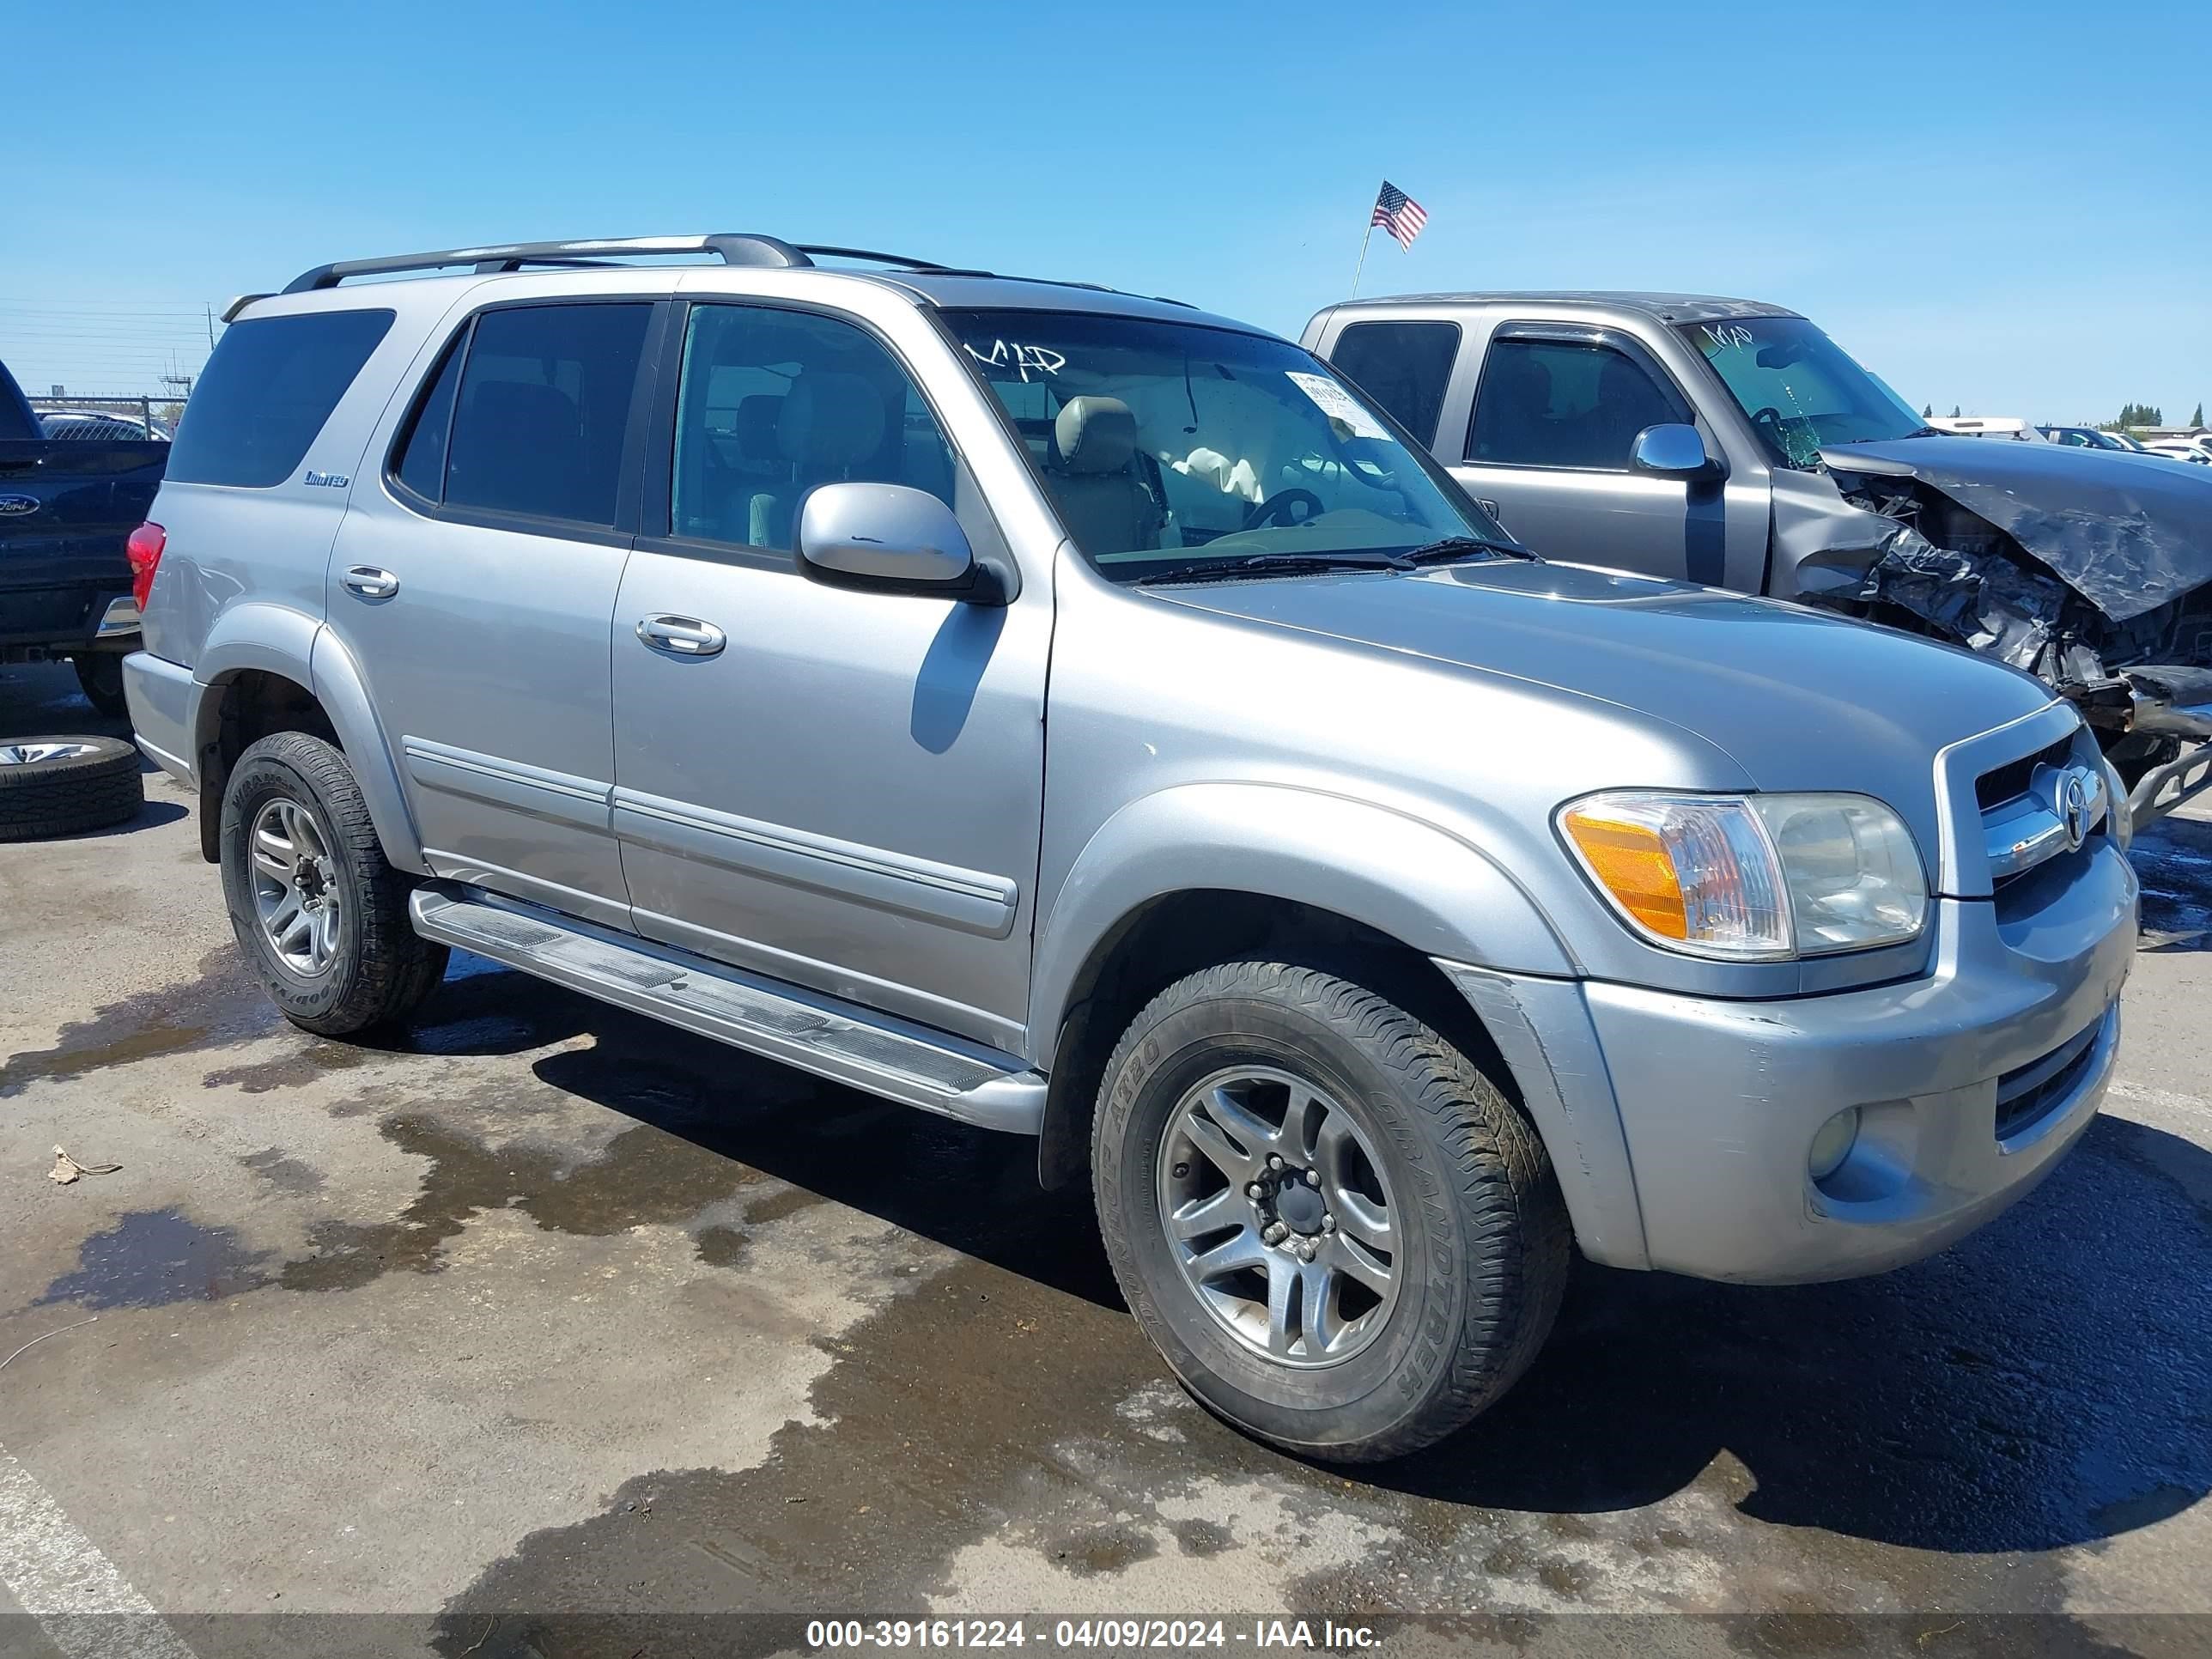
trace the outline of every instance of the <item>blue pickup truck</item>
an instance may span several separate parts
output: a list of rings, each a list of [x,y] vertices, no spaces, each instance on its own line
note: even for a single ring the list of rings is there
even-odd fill
[[[139,619],[125,544],[131,532],[145,520],[167,464],[170,446],[162,441],[49,438],[5,365],[0,363],[0,664],[69,658],[88,699],[106,715],[125,716],[121,658],[138,645]]]

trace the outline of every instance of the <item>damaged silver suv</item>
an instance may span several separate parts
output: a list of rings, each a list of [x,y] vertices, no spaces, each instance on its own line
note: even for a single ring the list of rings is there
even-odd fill
[[[2079,708],[2128,787],[2138,824],[2212,783],[2212,474],[2120,451],[1993,441],[1937,433],[1803,316],[1759,302],[1685,295],[1556,292],[1444,294],[1354,301],[1318,313],[1304,340],[1383,404],[1518,537],[1545,554],[1796,600],[1955,642],[2034,674]]]
[[[2028,676],[1962,652],[1803,609],[1532,557],[1361,392],[1287,341],[1164,300],[732,236],[477,248],[325,266],[237,307],[186,413],[142,550],[146,647],[125,671],[139,743],[192,789],[243,955],[294,1023],[335,1036],[406,1018],[460,949],[858,1090],[1034,1141],[1047,1183],[1086,1182],[1127,1305],[1177,1376],[1215,1412],[1278,1445],[1332,1460],[1402,1455],[1467,1422],[1521,1375],[1550,1328],[1571,1261],[1777,1282],[1875,1273],[1942,1248],[2027,1194],[2089,1125],[2113,1069],[2137,897],[2112,779],[2075,707]]]

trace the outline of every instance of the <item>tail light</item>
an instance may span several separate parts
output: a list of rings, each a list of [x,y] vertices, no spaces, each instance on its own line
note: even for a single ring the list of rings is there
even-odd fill
[[[166,547],[166,532],[162,526],[149,521],[131,532],[125,543],[125,551],[132,573],[131,586],[134,600],[143,613],[146,607],[158,565]]]

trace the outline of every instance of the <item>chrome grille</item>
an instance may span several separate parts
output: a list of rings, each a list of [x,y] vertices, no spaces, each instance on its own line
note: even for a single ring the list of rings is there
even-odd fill
[[[1992,887],[2000,887],[2052,860],[2077,850],[2106,820],[2112,804],[2102,767],[2074,757],[2072,738],[1980,775],[1975,787]]]

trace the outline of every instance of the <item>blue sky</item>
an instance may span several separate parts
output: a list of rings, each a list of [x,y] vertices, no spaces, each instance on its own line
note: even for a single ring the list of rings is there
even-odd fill
[[[2212,394],[2212,44],[2190,9],[1957,3],[1811,5],[1161,3],[793,4],[386,4],[338,10],[80,3],[14,8],[0,72],[8,210],[0,218],[0,352],[30,391],[149,388],[173,354],[188,371],[206,349],[201,308],[330,258],[490,240],[743,228],[1168,294],[1288,332],[1349,287],[1366,212],[1384,175],[1430,210],[1430,226],[1409,254],[1377,238],[1364,291],[1538,286],[1683,288],[1771,299],[1808,313],[1914,403],[2060,421],[2112,415],[2126,398],[2160,404],[2172,421]]]

